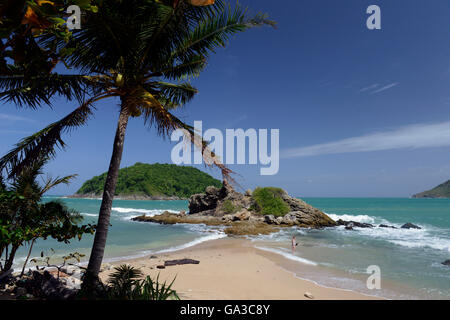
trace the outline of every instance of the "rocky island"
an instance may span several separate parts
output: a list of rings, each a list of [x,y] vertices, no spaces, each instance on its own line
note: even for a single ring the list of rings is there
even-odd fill
[[[226,226],[225,232],[229,235],[246,235],[267,234],[276,231],[282,227],[298,226],[308,228],[336,227],[337,223],[321,211],[309,205],[303,201],[289,196],[287,192],[279,188],[256,188],[253,192],[249,190],[243,194],[236,191],[227,182],[223,182],[223,186],[219,188],[210,185],[206,188],[205,193],[192,195],[189,200],[189,214],[182,212],[178,214],[166,212],[156,216],[140,216],[132,219],[135,221],[165,224],[185,223],[192,224],[204,224],[212,226]]]

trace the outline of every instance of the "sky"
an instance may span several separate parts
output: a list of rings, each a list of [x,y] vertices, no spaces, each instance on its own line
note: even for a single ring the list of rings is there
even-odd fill
[[[204,128],[280,129],[280,168],[277,175],[261,177],[259,165],[231,165],[243,190],[260,186],[278,186],[299,197],[405,197],[432,188],[450,178],[450,4],[448,0],[370,0],[298,0],[294,1],[242,0],[255,12],[266,12],[278,25],[277,30],[267,27],[250,30],[233,38],[227,48],[218,51],[203,74],[192,82],[199,90],[197,97],[176,114],[189,123],[201,119]],[[48,164],[46,171],[54,177],[76,173],[78,177],[71,185],[58,187],[52,194],[73,194],[85,180],[108,170],[119,109],[117,100],[104,100],[98,104],[95,116],[88,124],[65,137],[69,148],[58,152],[57,158]],[[53,108],[43,107],[37,110],[19,109],[10,103],[0,105],[0,154],[4,154],[20,140],[70,112],[77,105],[56,98]],[[146,127],[141,119],[131,119],[128,129],[122,167],[138,162],[153,163],[171,163],[171,150],[175,144],[158,136],[153,128]],[[366,8],[375,4],[381,8],[381,30],[368,30]],[[220,177],[219,171],[198,166],[215,177]]]

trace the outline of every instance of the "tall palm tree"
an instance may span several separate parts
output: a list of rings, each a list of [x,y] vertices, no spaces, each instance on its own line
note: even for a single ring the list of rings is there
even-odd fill
[[[231,172],[215,155],[208,152],[206,143],[198,137],[192,128],[173,115],[172,111],[190,101],[198,91],[189,82],[189,78],[198,76],[205,67],[210,56],[219,47],[225,47],[231,36],[255,26],[274,25],[265,15],[248,16],[247,10],[237,5],[233,7],[217,0],[213,6],[192,6],[188,0],[126,0],[109,0],[98,3],[98,13],[86,13],[82,23],[83,28],[73,34],[73,39],[67,44],[50,35],[41,40],[48,46],[64,47],[70,54],[65,63],[80,72],[74,75],[49,74],[29,77],[22,75],[0,77],[0,97],[7,101],[12,101],[20,106],[26,105],[36,108],[42,104],[51,104],[51,96],[61,95],[70,100],[77,99],[81,104],[70,114],[33,135],[22,140],[13,150],[0,160],[0,168],[6,168],[11,176],[43,154],[55,155],[55,147],[64,148],[63,133],[85,124],[94,111],[95,102],[108,98],[119,99],[119,115],[110,164],[105,184],[96,233],[87,271],[85,282],[93,283],[97,279],[104,253],[110,220],[110,216],[123,150],[126,130],[130,117],[142,117],[148,125],[155,126],[159,134],[165,136],[177,129],[182,129],[201,150],[205,157],[209,157],[207,163],[218,167],[226,180]]]

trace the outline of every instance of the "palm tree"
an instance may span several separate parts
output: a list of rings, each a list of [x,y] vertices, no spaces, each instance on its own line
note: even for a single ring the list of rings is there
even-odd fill
[[[233,8],[218,0],[211,6],[193,6],[186,0],[165,1],[147,0],[111,0],[98,3],[98,13],[87,12],[82,23],[83,28],[73,34],[73,38],[67,45],[51,35],[41,40],[47,46],[65,47],[71,54],[64,61],[80,73],[73,75],[49,74],[28,77],[21,75],[0,77],[0,89],[4,89],[0,96],[7,101],[12,101],[20,106],[26,105],[36,108],[42,104],[51,104],[51,96],[60,95],[70,100],[77,99],[81,104],[70,114],[33,135],[22,140],[13,150],[0,160],[0,168],[6,168],[10,175],[14,175],[41,155],[55,155],[55,147],[64,148],[63,133],[85,124],[94,111],[95,102],[108,98],[117,98],[120,102],[119,115],[110,164],[105,184],[96,233],[87,271],[85,282],[94,283],[97,279],[104,253],[110,220],[110,216],[123,150],[126,130],[130,117],[142,117],[149,126],[154,125],[160,135],[165,136],[178,129],[182,129],[203,152],[208,164],[217,166],[222,172],[224,179],[228,179],[231,171],[213,154],[207,151],[207,144],[196,135],[192,128],[173,115],[172,111],[190,101],[198,91],[190,84],[189,79],[198,76],[205,67],[210,56],[219,47],[224,47],[231,36],[256,26],[275,25],[260,13],[250,18],[246,10],[237,5]]]

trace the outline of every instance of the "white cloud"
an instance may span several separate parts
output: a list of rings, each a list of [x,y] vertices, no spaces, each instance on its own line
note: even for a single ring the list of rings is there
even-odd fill
[[[385,86],[375,91],[371,92],[371,94],[374,94],[382,92],[392,88],[400,84],[397,82],[395,83],[393,83]]]
[[[405,126],[392,131],[381,132],[355,137],[345,139],[332,142],[303,147],[284,150],[280,155],[284,158],[290,158],[314,156],[320,155],[378,151],[400,149],[413,149],[435,147],[446,147],[450,146],[450,121],[436,124],[420,124]]]
[[[243,121],[248,119],[248,118],[247,114],[243,114],[229,122],[224,126],[227,128],[233,128],[239,123]]]
[[[363,92],[377,88],[379,85],[380,84],[374,84],[367,87],[363,88],[358,92]]]
[[[11,115],[7,114],[0,113],[0,121],[17,122],[17,121],[28,122],[35,122],[35,120],[18,116]]]

